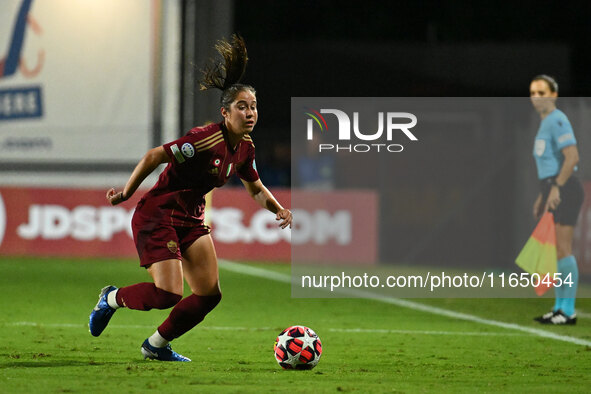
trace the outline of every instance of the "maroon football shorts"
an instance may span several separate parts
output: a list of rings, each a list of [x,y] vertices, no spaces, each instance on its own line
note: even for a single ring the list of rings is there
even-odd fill
[[[181,259],[182,253],[199,238],[210,233],[210,228],[202,222],[190,227],[173,226],[171,225],[152,221],[140,214],[135,213],[133,217],[132,222],[132,230],[135,244],[140,260],[140,266],[147,267],[153,263],[170,259]]]

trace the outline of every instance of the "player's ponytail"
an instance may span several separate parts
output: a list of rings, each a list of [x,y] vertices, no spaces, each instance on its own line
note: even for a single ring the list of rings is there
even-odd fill
[[[218,41],[214,47],[222,59],[214,60],[200,71],[203,75],[199,85],[201,90],[206,90],[214,88],[222,90],[221,103],[223,107],[228,108],[231,103],[239,92],[243,90],[251,90],[254,94],[255,92],[251,86],[239,84],[244,74],[248,60],[247,50],[244,39],[237,34],[233,34],[230,42],[224,39]]]

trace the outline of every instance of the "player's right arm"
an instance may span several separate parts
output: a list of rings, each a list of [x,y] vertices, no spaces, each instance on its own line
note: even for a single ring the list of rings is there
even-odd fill
[[[159,146],[148,151],[136,166],[122,192],[116,192],[114,188],[109,189],[106,196],[111,205],[116,205],[130,198],[146,177],[150,174],[161,164],[170,162],[170,158],[163,146]]]

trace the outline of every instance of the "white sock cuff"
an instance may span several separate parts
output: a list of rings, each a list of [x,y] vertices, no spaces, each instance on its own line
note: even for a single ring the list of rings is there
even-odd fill
[[[155,347],[160,348],[165,347],[169,342],[169,341],[162,337],[158,331],[157,329],[154,334],[148,338],[148,340],[149,344]]]
[[[121,306],[117,304],[116,297],[116,295],[119,290],[117,289],[118,290],[111,291],[111,292],[107,294],[107,302],[111,308],[116,309],[120,308]]]

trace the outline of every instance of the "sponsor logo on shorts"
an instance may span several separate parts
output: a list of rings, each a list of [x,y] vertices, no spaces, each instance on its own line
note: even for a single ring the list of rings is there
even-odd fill
[[[190,158],[194,156],[195,151],[193,147],[190,143],[186,143],[182,145],[181,150],[184,156],[185,156],[188,158]]]
[[[176,242],[172,240],[167,243],[167,247],[171,253],[176,253],[178,249],[178,246]]]

